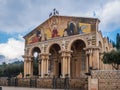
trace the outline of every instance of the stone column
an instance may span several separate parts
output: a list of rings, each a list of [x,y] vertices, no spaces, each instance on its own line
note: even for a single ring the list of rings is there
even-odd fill
[[[38,63],[38,74],[40,77],[41,73],[41,60],[39,56]]]
[[[28,74],[31,76],[29,77],[33,77],[33,64],[32,66],[33,62],[33,57],[29,56],[29,62],[28,66],[29,64],[29,69]]]
[[[95,47],[93,52],[94,62],[93,69],[98,69],[99,71],[100,67],[100,63],[99,52],[99,48],[97,47]]]
[[[61,62],[62,66],[61,64],[62,68],[62,78],[65,78],[66,70],[66,64],[65,66],[66,60],[65,62],[66,58],[65,60],[66,56],[66,55],[65,51],[60,51],[61,55]]]
[[[27,58],[24,54],[23,59],[24,57],[24,78],[26,78],[27,70]]]
[[[29,68],[28,73],[30,76],[31,78],[31,69],[32,71],[31,64],[31,59],[29,57]]]
[[[33,75],[32,69],[33,71],[32,67],[33,69],[32,64],[32,59],[33,57],[25,55],[23,56],[24,60],[24,77],[25,79],[27,74],[29,74],[29,77],[32,77]]]
[[[44,57],[43,62],[43,76],[45,76],[46,72],[46,59]]]
[[[70,65],[71,59],[71,55],[72,51],[68,51],[67,54],[67,73],[69,78],[71,75],[70,71],[71,65],[70,67],[71,63]]]
[[[49,54],[45,54],[45,74],[49,75],[48,74],[49,72],[48,71],[49,67],[48,62],[49,64]]]
[[[48,71],[49,66],[48,63],[49,62],[48,57],[46,61],[47,65],[47,69],[46,67],[47,71],[46,69],[48,75],[49,72]]]
[[[43,58],[41,61],[41,76],[43,79],[43,72],[44,74],[43,69],[44,69],[43,64]]]
[[[62,77],[65,78],[65,76],[67,73],[70,78],[70,63],[71,51],[62,50],[64,51],[60,51],[61,55],[62,69]]]
[[[65,56],[63,56],[62,59],[62,77],[65,78],[65,68],[66,70],[65,65]]]
[[[93,69],[100,69],[100,60],[99,56],[100,50],[99,52],[100,48],[96,46],[92,47],[93,46],[89,47],[88,47],[83,50],[86,50],[86,55],[88,56],[88,60],[87,60],[89,64],[88,65],[88,70],[91,66],[92,68]]]
[[[86,54],[86,72],[88,72],[89,68],[88,63],[89,65],[88,59],[89,61],[89,56],[90,55]]]
[[[44,75],[44,74],[48,74],[48,64],[49,58],[49,54],[43,53],[40,54],[41,64],[41,76],[43,79]]]
[[[93,64],[93,60],[92,53],[89,53],[89,67],[90,67],[94,66],[91,64]]]
[[[70,74],[70,56],[68,56],[68,77],[72,76]]]
[[[94,66],[92,65],[93,61],[93,48],[89,47],[83,49],[86,50],[86,71],[89,72],[90,72],[90,68],[91,68]]]
[[[44,55],[40,53],[39,58],[39,67],[40,71],[39,69],[39,76],[40,74],[43,79],[44,74]],[[40,64],[41,64],[41,65],[40,66]]]

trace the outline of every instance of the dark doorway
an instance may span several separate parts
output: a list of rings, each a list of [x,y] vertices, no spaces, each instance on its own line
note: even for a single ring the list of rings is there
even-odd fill
[[[58,77],[60,78],[61,74],[61,63],[59,63],[59,73]]]

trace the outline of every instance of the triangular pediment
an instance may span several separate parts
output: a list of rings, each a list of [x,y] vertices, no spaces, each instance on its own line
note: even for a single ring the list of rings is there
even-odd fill
[[[99,23],[99,20],[95,18],[88,18],[80,17],[64,16],[55,16],[57,15],[53,16],[48,19],[33,30],[31,32],[24,36],[25,39],[27,44],[30,44],[43,41],[50,39],[53,39],[57,37],[64,37],[78,34],[82,34],[94,32],[96,31],[96,23]]]

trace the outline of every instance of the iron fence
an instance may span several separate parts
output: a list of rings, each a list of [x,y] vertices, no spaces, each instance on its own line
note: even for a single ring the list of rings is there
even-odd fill
[[[83,78],[79,78],[73,79],[67,77],[65,78],[24,78],[20,79],[16,78],[10,78],[6,79],[6,83],[7,82],[6,86],[10,86],[23,87],[40,88],[46,88],[61,89],[76,89],[83,90],[87,90],[88,84],[88,83],[87,79]],[[1,86],[1,81],[0,84]]]

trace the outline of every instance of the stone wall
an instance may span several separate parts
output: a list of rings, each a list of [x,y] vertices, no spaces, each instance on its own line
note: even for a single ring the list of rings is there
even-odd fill
[[[7,79],[9,78],[0,78],[0,86],[7,86],[8,84],[8,80]]]
[[[28,78],[24,78],[20,79],[14,78],[9,79],[5,78],[4,80],[4,78],[0,78],[0,86],[10,86],[23,87],[27,87],[42,88],[55,88],[53,87],[58,88],[65,88],[78,89],[87,90],[88,86],[87,88],[88,83],[87,78],[83,78],[71,79],[57,78],[56,77],[53,81],[53,78],[38,78],[34,79],[30,78],[32,79]],[[53,85],[54,83],[54,87]]]
[[[73,79],[69,80],[69,88],[73,88],[74,90],[74,88],[78,89],[87,90],[88,88],[88,82],[87,78],[85,79],[86,78],[83,78],[79,79]]]
[[[30,87],[30,79],[18,79],[18,86],[21,87]]]
[[[91,73],[91,79],[98,79],[98,90],[120,90],[120,69],[119,71],[115,70],[108,70],[110,71],[106,70],[93,70]]]
[[[46,79],[44,79],[40,78],[42,79],[37,79],[37,87],[40,88],[52,88],[52,79],[47,78],[49,79],[44,78]]]

